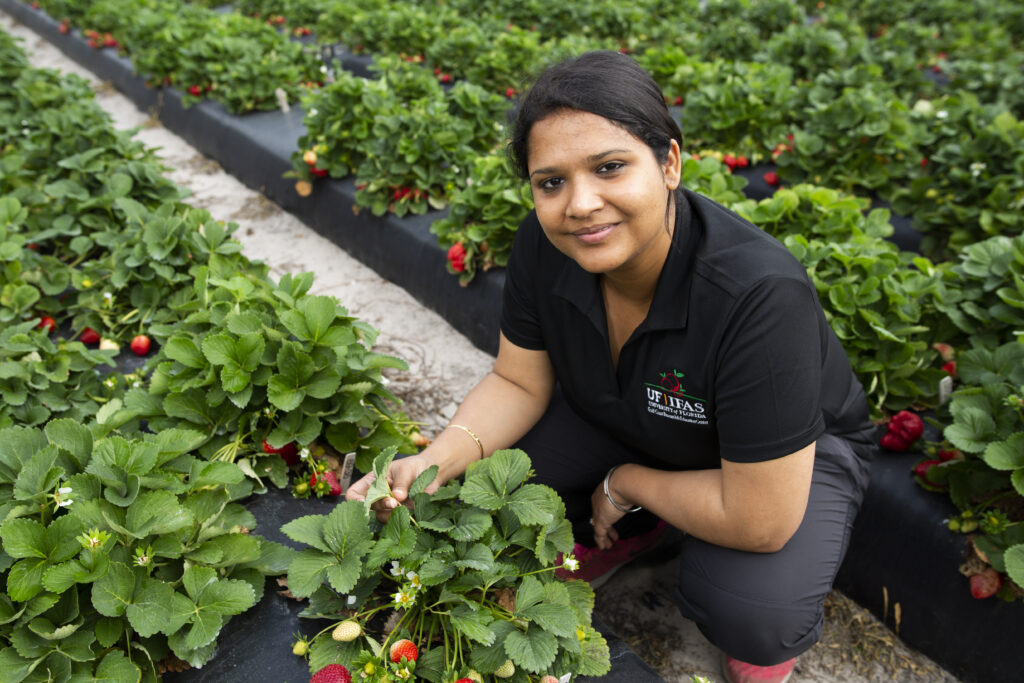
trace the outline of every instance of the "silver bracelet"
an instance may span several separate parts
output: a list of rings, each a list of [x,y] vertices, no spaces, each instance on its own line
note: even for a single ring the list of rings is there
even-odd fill
[[[603,486],[603,490],[606,497],[612,506],[617,510],[624,513],[629,513],[636,512],[642,509],[642,507],[638,505],[628,508],[621,505],[614,500],[610,493],[610,479],[613,473],[620,465],[616,465],[609,470],[604,479]]]

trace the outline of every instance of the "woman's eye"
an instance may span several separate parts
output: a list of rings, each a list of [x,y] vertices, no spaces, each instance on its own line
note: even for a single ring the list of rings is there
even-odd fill
[[[601,165],[598,169],[598,173],[612,173],[619,170],[625,166],[624,162],[613,161]]]
[[[541,181],[538,185],[542,190],[550,192],[558,188],[562,183],[562,178],[548,178]]]

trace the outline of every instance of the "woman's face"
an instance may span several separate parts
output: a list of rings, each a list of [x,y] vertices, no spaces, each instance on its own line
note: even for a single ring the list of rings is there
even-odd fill
[[[576,110],[562,110],[534,123],[528,141],[528,162],[532,192],[539,222],[552,244],[590,273],[618,275],[641,274],[652,268],[659,273],[671,241],[671,221],[666,231],[666,212],[670,191],[678,187],[680,176],[680,149],[673,139],[666,163],[659,163],[651,148],[623,128],[598,115]]]

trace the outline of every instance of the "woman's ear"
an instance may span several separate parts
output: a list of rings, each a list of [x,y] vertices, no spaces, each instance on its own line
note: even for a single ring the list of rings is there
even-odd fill
[[[672,139],[670,142],[670,147],[665,162],[662,164],[663,172],[667,189],[674,190],[679,187],[681,180],[681,168],[682,162],[680,146],[676,140]]]

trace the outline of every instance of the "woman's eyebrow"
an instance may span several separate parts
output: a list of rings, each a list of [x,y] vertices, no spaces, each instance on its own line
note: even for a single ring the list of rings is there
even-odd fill
[[[589,156],[586,160],[589,164],[600,160],[605,157],[616,154],[630,153],[630,150],[624,149],[612,149]],[[531,178],[537,174],[546,174],[555,172],[557,169],[553,167],[544,167],[546,168],[536,169],[529,174]]]

